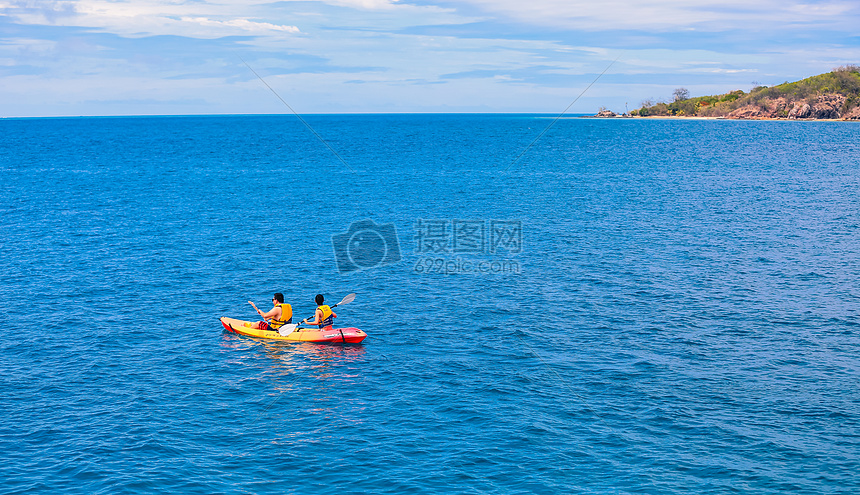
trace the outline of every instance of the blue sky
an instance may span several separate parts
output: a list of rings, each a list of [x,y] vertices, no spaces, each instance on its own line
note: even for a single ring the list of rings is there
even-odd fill
[[[669,100],[675,88],[686,87],[693,96],[751,89],[754,83],[771,85],[819,74],[846,63],[860,64],[860,3],[855,0],[723,0],[717,1],[527,0],[402,1],[386,0],[265,1],[241,0],[0,0],[0,116],[246,114],[290,112],[244,64],[243,60],[299,113],[436,112],[562,112],[604,69],[610,68],[568,111],[572,113],[594,113],[602,106],[617,111],[638,108],[644,99]]]

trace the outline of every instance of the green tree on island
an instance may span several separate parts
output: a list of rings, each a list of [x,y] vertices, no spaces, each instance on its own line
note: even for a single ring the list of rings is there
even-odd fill
[[[762,86],[756,82],[749,94],[739,89],[725,94],[691,98],[688,90],[682,87],[674,90],[672,103],[653,103],[653,99],[643,101],[640,109],[630,112],[635,116],[691,116],[758,119],[805,119],[810,118],[860,120],[860,65],[849,64],[838,67],[829,72],[791,83],[787,82],[772,87]]]

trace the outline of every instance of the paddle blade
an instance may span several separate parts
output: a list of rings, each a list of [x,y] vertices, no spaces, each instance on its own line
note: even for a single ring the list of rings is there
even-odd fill
[[[344,297],[342,301],[336,304],[335,306],[337,306],[350,303],[351,302],[355,299],[356,295],[355,293],[351,293]]]
[[[282,336],[286,336],[293,332],[296,328],[298,324],[285,324],[278,329],[279,334]]]

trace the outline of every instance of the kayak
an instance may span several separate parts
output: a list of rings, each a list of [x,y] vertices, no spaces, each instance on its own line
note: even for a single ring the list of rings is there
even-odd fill
[[[278,331],[266,330],[260,330],[256,328],[257,322],[251,322],[225,317],[221,317],[220,321],[226,330],[242,335],[259,338],[287,341],[342,344],[349,343],[360,343],[368,335],[358,328],[335,328],[323,331],[315,328],[298,328],[284,337]],[[246,323],[253,326],[245,326]]]

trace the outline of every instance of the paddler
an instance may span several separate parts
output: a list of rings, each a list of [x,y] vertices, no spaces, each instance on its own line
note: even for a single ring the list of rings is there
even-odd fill
[[[276,331],[282,326],[292,322],[292,309],[290,304],[284,304],[284,295],[281,293],[275,293],[273,296],[273,308],[269,311],[264,313],[255,306],[253,302],[249,302],[261,317],[269,321],[261,321],[256,324],[256,328],[262,330],[267,330]],[[245,324],[249,326],[254,324]]]
[[[324,305],[324,296],[318,293],[315,297],[315,302],[317,305],[313,321],[303,320],[301,324],[318,325],[320,330],[326,331],[327,330],[331,330],[333,325],[333,318],[336,318],[337,316],[328,305]]]

